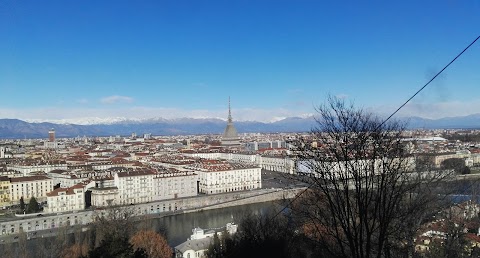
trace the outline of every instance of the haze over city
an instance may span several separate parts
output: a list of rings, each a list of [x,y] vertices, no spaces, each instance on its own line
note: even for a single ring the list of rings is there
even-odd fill
[[[322,103],[328,94],[354,101],[357,105],[386,114],[392,112],[475,38],[478,31],[480,3],[475,1],[426,1],[376,2],[368,5],[354,1],[343,2],[303,1],[144,1],[133,4],[127,1],[87,1],[66,3],[62,1],[32,2],[3,1],[0,5],[0,81],[0,118],[15,118],[30,121],[64,121],[76,123],[90,119],[101,121],[116,118],[138,119],[159,117],[168,119],[185,117],[227,119],[227,97],[232,97],[232,112],[235,120],[276,121],[286,117],[312,115],[315,106]],[[470,49],[444,73],[400,112],[399,116],[418,116],[428,118],[469,115],[478,112],[480,105],[479,82],[480,48],[478,44]]]

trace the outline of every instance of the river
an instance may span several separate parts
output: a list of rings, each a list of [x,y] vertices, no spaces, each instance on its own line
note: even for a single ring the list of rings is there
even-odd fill
[[[210,210],[181,214],[146,219],[138,222],[138,227],[153,229],[159,232],[166,234],[167,240],[170,246],[174,247],[185,241],[192,233],[192,229],[196,227],[207,229],[221,228],[230,222],[239,223],[244,215],[248,213],[261,214],[265,213],[271,209],[277,209],[282,207],[276,202],[267,202],[263,203],[257,203],[219,209]],[[34,237],[27,241],[27,249],[30,254],[38,254],[39,249],[48,249],[52,248],[51,244],[57,242],[52,237],[38,238]],[[15,241],[12,247],[17,250],[19,242]],[[0,253],[5,246],[0,243]],[[35,255],[29,257],[37,257]]]
[[[270,209],[280,207],[274,202],[268,202],[266,203],[258,203],[220,209],[210,210],[192,213],[181,214],[177,215],[158,218],[153,219],[153,223],[152,226],[158,231],[165,227],[167,236],[168,243],[173,247],[187,240],[187,239],[192,233],[192,228],[199,227],[204,229],[224,227],[227,223],[232,222],[239,223],[241,220],[243,215],[247,213],[264,213]]]

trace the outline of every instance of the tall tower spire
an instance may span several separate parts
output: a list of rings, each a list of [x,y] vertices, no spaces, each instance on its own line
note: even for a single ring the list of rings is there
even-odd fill
[[[232,123],[233,119],[232,121],[231,110],[231,106],[230,97],[229,95],[228,102],[228,112],[229,110],[228,117],[228,123]]]
[[[237,131],[234,126],[232,117],[231,112],[231,104],[230,97],[229,95],[228,108],[228,121],[222,139],[222,145],[227,146],[236,146],[240,145],[239,138],[237,132]]]

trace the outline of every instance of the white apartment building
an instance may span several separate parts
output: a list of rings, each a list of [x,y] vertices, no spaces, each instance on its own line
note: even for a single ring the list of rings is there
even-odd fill
[[[90,188],[91,194],[91,205],[95,207],[106,207],[116,205],[120,204],[119,203],[119,192],[117,187],[106,187],[100,188],[96,187],[94,188]]]
[[[81,210],[85,209],[85,193],[83,184],[77,184],[73,186],[68,188],[58,188],[48,193],[47,194],[47,205],[43,210],[48,213],[63,212]]]
[[[207,152],[192,152],[190,153],[184,153],[185,156],[189,157],[207,159],[211,160],[218,159],[223,159],[231,162],[247,164],[255,164],[259,166],[263,169],[278,172],[287,173],[291,174],[295,172],[295,163],[294,159],[288,156],[273,156],[265,155],[261,156],[257,154],[239,153],[229,153]]]
[[[391,159],[376,159],[354,160],[348,161],[328,162],[309,160],[311,161],[303,160],[296,163],[296,172],[304,174],[310,174],[314,176],[318,176],[317,172],[315,169],[317,163],[323,163],[322,168],[328,168],[328,169],[332,176],[353,177],[352,171],[358,171],[355,173],[363,173],[368,174],[372,173],[379,174],[383,172],[384,167],[391,168],[395,168],[395,167],[406,172],[411,172],[415,171],[415,158],[413,157],[400,158],[402,159],[397,158]]]
[[[258,141],[250,142],[246,142],[245,144],[245,148],[250,151],[257,151],[263,149],[277,149],[284,148],[288,145],[287,144],[285,141],[281,140],[277,140],[275,141],[268,141],[256,142]]]
[[[291,174],[294,173],[295,169],[295,161],[291,158],[287,156],[281,157],[283,156],[261,156],[260,159],[259,165],[260,165],[262,169],[270,170],[271,171],[287,173]]]
[[[258,164],[259,160],[259,155],[254,154],[238,153],[230,153],[210,152],[193,152],[189,153],[185,153],[182,155],[189,157],[207,159],[211,160],[216,159],[224,159],[229,161],[236,162],[252,164]]]
[[[198,174],[190,171],[175,171],[171,170],[167,172],[161,172],[157,173],[153,179],[154,191],[153,201],[163,200],[168,199],[174,199],[178,198],[196,196],[197,194],[197,186]]]
[[[216,152],[191,152],[187,153],[183,153],[184,156],[196,158],[209,159],[221,159],[223,155],[222,154],[224,153]]]
[[[153,188],[153,179],[155,174],[152,170],[148,170],[126,170],[125,171],[116,173],[114,177],[115,186],[118,188],[118,203],[123,205],[124,204],[131,204],[144,203],[149,202],[153,200],[154,193]]]
[[[464,159],[468,158],[472,156],[470,153],[464,153],[458,152],[456,153],[442,153],[438,155],[432,155],[432,159],[435,166],[435,167],[440,168],[443,161],[447,160],[448,159],[455,158]]]
[[[234,153],[222,153],[222,158],[232,162],[238,163],[253,164],[258,164],[260,156],[256,154],[235,153]]]
[[[27,177],[18,177],[9,179],[11,183],[10,188],[11,192],[10,195],[13,202],[19,201],[22,196],[27,203],[31,197],[35,197],[39,201],[45,201],[46,199],[47,193],[53,191],[53,180],[45,176],[29,176]]]
[[[41,172],[47,173],[54,170],[65,170],[67,169],[67,165],[66,163],[62,163],[60,164],[15,164],[7,165],[7,170],[12,170],[20,172],[25,176],[28,176],[29,173],[42,171]]]
[[[66,188],[71,187],[83,181],[87,178],[82,178],[78,176],[73,172],[75,171],[59,170],[54,170],[49,172],[48,171],[47,176],[53,179],[53,185],[57,185],[60,184],[60,187]]]
[[[227,192],[248,190],[261,188],[261,168],[256,166],[237,163],[231,163],[215,160],[205,160],[190,166],[189,168],[194,169],[199,175],[199,192],[207,194],[214,194]]]
[[[5,153],[7,152],[7,148],[2,146],[0,146],[0,158],[3,158],[1,159],[5,158]]]

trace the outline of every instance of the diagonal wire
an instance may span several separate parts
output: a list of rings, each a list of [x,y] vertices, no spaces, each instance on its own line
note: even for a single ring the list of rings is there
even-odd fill
[[[462,51],[452,60],[445,66],[422,87],[405,102],[397,109],[386,119],[380,124],[380,127],[384,124],[400,110],[418,94],[427,86],[434,80],[445,70],[454,62],[467,50],[480,38],[480,36],[479,36],[474,40]]]
[[[380,124],[379,127],[383,125],[390,119],[409,102],[425,88],[453,63],[480,38],[480,36],[479,36],[474,40],[456,56],[445,66],[436,74],[424,85],[414,94],[405,102]],[[286,205],[271,218],[272,221],[286,209],[294,202],[313,185],[312,181],[307,187],[298,194]]]
[[[433,77],[422,87],[404,103],[386,119],[381,123],[379,127],[383,125],[400,110],[411,100],[427,86],[447,68],[454,62],[468,49],[480,38],[480,36],[479,36],[473,41],[462,51],[453,59],[441,70]],[[291,205],[312,186],[314,182],[310,182],[306,188],[299,193],[292,199],[270,219],[270,223],[271,222],[286,209]],[[233,252],[229,255],[233,257],[239,252],[238,248],[235,248]]]

